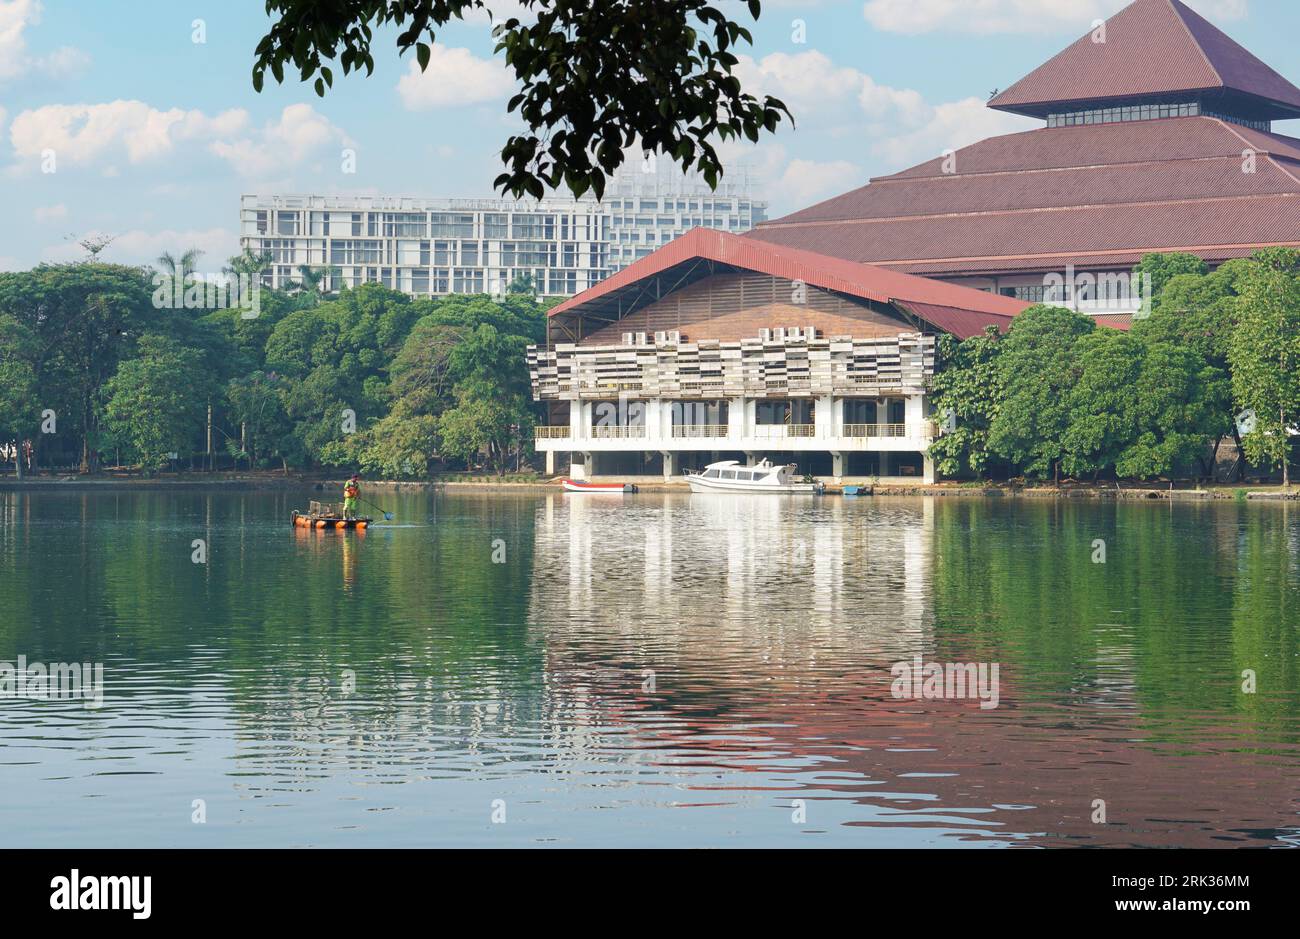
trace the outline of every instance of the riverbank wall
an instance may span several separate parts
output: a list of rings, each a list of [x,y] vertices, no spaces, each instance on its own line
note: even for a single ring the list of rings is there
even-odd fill
[[[1133,500],[1200,501],[1221,500],[1300,501],[1300,487],[1219,485],[1201,488],[1118,486],[1111,484],[1071,484],[1063,486],[1029,486],[1013,483],[992,483],[984,485],[950,482],[930,485],[877,483],[867,479],[844,482],[865,488],[874,496],[906,496],[1107,500]],[[0,491],[40,492],[251,491],[284,491],[341,492],[344,480],[297,476],[185,476],[179,477],[105,477],[81,476],[0,478]],[[532,477],[458,477],[423,481],[365,480],[365,489],[374,492],[467,491],[494,492],[537,492],[558,490],[559,479]],[[601,481],[634,483],[642,493],[690,492],[686,482],[613,478]],[[843,485],[827,486],[829,495],[842,495]]]

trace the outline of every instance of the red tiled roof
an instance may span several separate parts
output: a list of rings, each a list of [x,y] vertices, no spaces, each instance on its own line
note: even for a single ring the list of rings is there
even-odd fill
[[[1136,259],[1149,252],[1184,250],[1208,256],[1221,252],[1238,252],[1268,245],[1300,243],[1300,193],[1229,199],[1204,198],[1187,201],[1076,207],[906,218],[868,219],[760,227],[745,237],[863,262],[917,272],[954,274],[990,270],[989,262],[1017,261],[1014,267],[1031,270],[1055,270],[1070,262],[1080,266],[1081,258],[1107,254]]]
[[[1028,306],[1026,302],[981,291],[793,247],[772,244],[711,229],[695,228],[644,258],[551,309],[547,315],[581,314],[584,308],[617,291],[627,290],[676,266],[703,259],[736,268],[764,273],[884,304],[896,304],[941,327],[962,336],[977,333],[986,325],[1003,325]],[[932,311],[945,322],[932,321],[923,310]]]
[[[1060,269],[1067,264],[1127,268],[1150,251],[1187,250],[1214,261],[1249,255],[1260,246],[1300,243],[1300,139],[1242,128],[1208,116],[1042,129],[982,141],[955,153],[956,173],[942,175],[939,161],[931,161],[785,217],[763,223],[746,237],[925,275],[956,275]],[[1253,172],[1244,172],[1245,150],[1253,150]]]
[[[1210,91],[1248,97],[1261,114],[1280,119],[1300,113],[1300,90],[1179,0],[1137,0],[1106,21],[1104,41],[1095,41],[1092,31],[990,101],[992,108],[1028,114],[1041,114],[1074,103],[1131,98],[1150,98],[1181,92]]]
[[[943,173],[943,156],[871,182],[912,178],[947,178],[977,174],[1037,171],[1086,167],[1118,167],[1148,163],[1234,157],[1239,158],[1247,145],[1261,152],[1290,160],[1300,160],[1300,140],[1276,134],[1267,134],[1206,116],[1035,129],[986,139],[958,150],[952,157],[955,173]]]

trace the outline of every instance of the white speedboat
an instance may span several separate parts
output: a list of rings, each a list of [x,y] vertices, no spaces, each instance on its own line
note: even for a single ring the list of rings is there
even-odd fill
[[[775,465],[765,459],[755,465],[747,466],[733,460],[711,463],[701,472],[686,471],[685,475],[692,492],[755,492],[817,494],[824,492],[824,484],[818,481],[804,482],[802,477],[797,475],[796,464]]]

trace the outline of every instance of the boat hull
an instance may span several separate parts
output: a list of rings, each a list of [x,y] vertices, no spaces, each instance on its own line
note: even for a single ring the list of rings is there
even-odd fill
[[[819,493],[824,489],[820,483],[759,484],[730,480],[706,479],[696,475],[688,474],[686,478],[692,492],[700,493],[713,492],[787,494],[801,494],[814,495]]]
[[[565,479],[562,483],[564,491],[571,492],[608,493],[613,494],[635,493],[637,489],[636,485],[613,483],[589,483],[575,480]]]

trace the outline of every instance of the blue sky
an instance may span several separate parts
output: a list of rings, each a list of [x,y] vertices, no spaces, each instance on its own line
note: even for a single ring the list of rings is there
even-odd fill
[[[237,247],[238,198],[242,192],[356,192],[437,197],[491,195],[500,148],[515,126],[503,107],[514,86],[493,54],[487,16],[441,31],[429,73],[412,76],[409,59],[397,60],[391,32],[377,38],[374,76],[339,78],[324,100],[295,81],[254,94],[249,80],[253,49],[269,23],[258,0],[0,0],[0,271],[80,256],[75,240],[92,233],[115,236],[107,257],[134,264],[196,245],[207,253],[199,268],[214,271]],[[753,90],[779,95],[790,105],[799,124],[760,143],[727,145],[727,159],[745,163],[777,216],[981,138],[1036,125],[982,106],[990,91],[1008,85],[1126,4],[1126,0],[767,0],[740,73]],[[1193,6],[1298,85],[1300,62],[1291,52],[1300,28],[1300,4],[1292,0],[1190,0]],[[356,151],[355,173],[342,172],[343,149]],[[487,0],[489,8],[509,14],[516,3]],[[42,172],[42,154],[54,150],[54,172]],[[741,3],[722,0],[739,17],[748,18]],[[1275,128],[1300,137],[1300,121]],[[194,20],[202,20],[202,42],[195,42]]]

